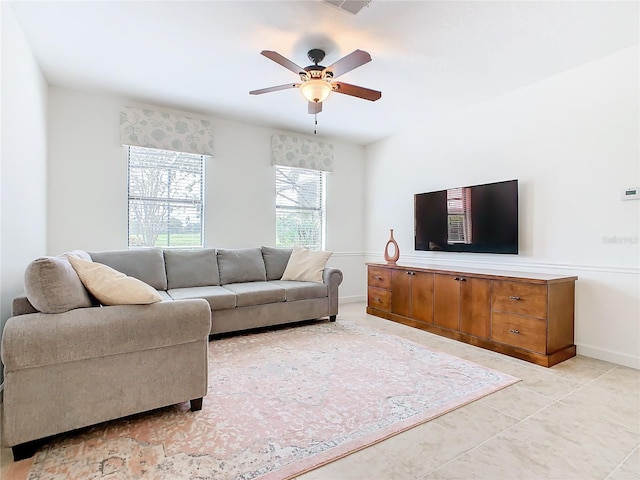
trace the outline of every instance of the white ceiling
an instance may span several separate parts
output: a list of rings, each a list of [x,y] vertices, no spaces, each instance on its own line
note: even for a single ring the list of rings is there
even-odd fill
[[[381,139],[417,122],[437,121],[439,117],[639,43],[639,3],[635,1],[618,2],[550,1],[373,1],[355,16],[319,0],[295,1],[16,1],[10,3],[49,84],[83,90],[114,93],[136,101],[309,134],[313,133],[313,116],[308,114],[306,101],[298,90],[285,90],[257,96],[248,95],[248,91],[298,80],[295,74],[259,54],[262,49],[274,50],[302,66],[310,64],[305,53],[312,48],[324,48],[328,54],[322,64],[327,66],[357,48],[370,52],[373,61],[338,78],[346,82],[382,91],[383,96],[377,103],[333,93],[325,102],[323,112],[318,115],[318,135],[336,137],[364,144]]]

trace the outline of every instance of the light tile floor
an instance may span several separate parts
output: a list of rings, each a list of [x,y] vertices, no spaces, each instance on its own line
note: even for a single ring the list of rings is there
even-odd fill
[[[609,480],[640,479],[640,371],[585,357],[578,356],[549,369],[424,332],[419,330],[366,314],[364,304],[340,305],[339,317],[406,338],[435,350],[443,351],[521,378],[521,382],[373,446],[300,476],[297,480],[370,480],[485,479],[568,480],[605,479]]]
[[[296,480],[416,480],[439,479],[535,480],[640,479],[640,371],[580,356],[571,359],[549,369],[451,340],[366,314],[364,303],[341,305],[338,318],[373,327],[411,340],[435,350],[443,351],[521,378],[521,382],[375,445],[300,476]],[[0,476],[11,460],[10,449],[2,449]]]

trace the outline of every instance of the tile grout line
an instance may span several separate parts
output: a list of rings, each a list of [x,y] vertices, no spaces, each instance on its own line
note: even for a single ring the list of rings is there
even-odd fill
[[[615,366],[588,381],[580,386],[574,390],[566,394],[559,398],[558,399],[557,401],[561,401],[565,398],[574,393],[592,384],[604,376],[613,371],[618,367],[616,367]]]
[[[548,405],[532,413],[482,442],[467,450],[457,455],[444,463],[422,475],[418,476],[416,480],[424,480],[427,476],[454,461],[464,455],[482,446],[491,440],[521,424],[525,421],[538,414],[544,410],[558,403],[565,405],[561,400],[596,381],[598,379],[617,368],[617,366],[614,366],[601,374],[567,393],[559,398],[554,400]],[[512,418],[517,418],[490,405],[485,405],[503,414]],[[541,394],[524,386],[521,387],[546,398],[552,398]],[[628,458],[635,450],[634,450],[626,457]]]
[[[639,444],[634,448],[633,448],[629,454],[609,473],[605,479],[606,480],[610,479],[613,474],[620,469],[625,462],[637,451],[640,449],[640,444]],[[611,369],[606,373],[613,371],[618,370],[620,367],[616,365]]]
[[[417,478],[422,479],[457,459],[462,456],[482,446],[488,442],[494,439],[505,432],[510,430],[519,425],[533,416],[559,402],[559,400],[554,400],[552,403],[536,411],[497,433],[482,442],[463,452],[457,455],[451,459],[441,465]],[[487,405],[491,408],[505,415],[515,419],[516,418],[494,407]]]
[[[630,452],[607,476],[604,480],[609,480],[613,474],[619,470],[626,461],[634,455],[634,453],[640,449],[640,444],[639,444],[634,448],[630,451]]]

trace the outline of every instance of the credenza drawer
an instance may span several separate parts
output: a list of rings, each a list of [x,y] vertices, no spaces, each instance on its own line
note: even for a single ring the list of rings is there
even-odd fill
[[[391,291],[383,289],[372,287],[368,287],[368,306],[375,309],[389,312],[391,309]]]
[[[513,313],[532,316],[545,319],[547,316],[547,289],[546,285],[516,282],[498,281],[492,282],[492,311]]]
[[[387,289],[391,289],[391,270],[383,268],[369,267],[368,272],[368,286],[373,287]]]
[[[539,353],[546,353],[546,321],[542,319],[533,317],[496,312],[492,312],[492,329],[491,336],[492,340]]]

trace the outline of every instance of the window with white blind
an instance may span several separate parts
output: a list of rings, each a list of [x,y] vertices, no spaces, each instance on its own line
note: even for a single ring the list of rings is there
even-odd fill
[[[324,250],[325,214],[325,173],[320,171],[280,166],[275,166],[276,170],[276,246],[283,247],[300,246],[315,250]]]
[[[173,247],[194,248],[203,247],[204,189],[204,156],[200,155],[148,148],[128,146],[128,244],[130,248],[141,247]]]
[[[448,236],[448,243],[463,243],[467,244],[472,243],[471,232],[471,192],[470,188],[465,187],[461,188],[447,189]]]

